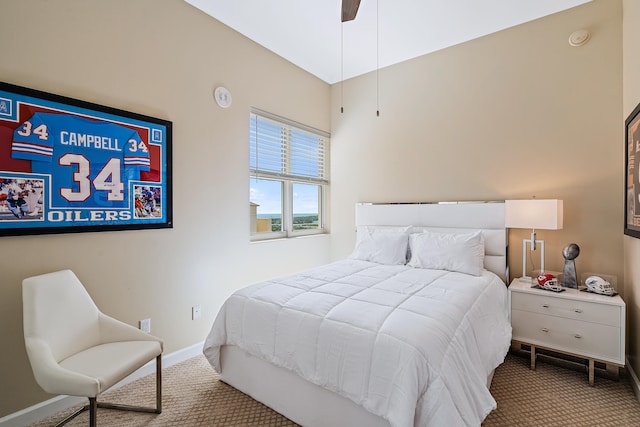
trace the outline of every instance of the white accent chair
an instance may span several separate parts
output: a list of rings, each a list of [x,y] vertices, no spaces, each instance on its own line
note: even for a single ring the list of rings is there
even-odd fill
[[[69,269],[24,279],[22,286],[23,296],[23,321],[25,345],[35,379],[41,388],[48,393],[88,397],[89,404],[60,422],[58,426],[68,422],[83,411],[90,410],[90,427],[96,426],[96,407],[156,413],[161,413],[161,357],[164,341],[101,313],[76,275]],[[97,403],[97,396],[147,363],[156,358],[156,408]]]

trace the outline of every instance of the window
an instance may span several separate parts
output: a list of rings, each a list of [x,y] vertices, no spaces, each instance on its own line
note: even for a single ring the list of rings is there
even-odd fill
[[[258,110],[252,110],[250,117],[250,197],[251,220],[250,229],[252,240],[257,240],[323,233],[325,232],[324,202],[329,183],[327,170],[328,144],[329,134]]]

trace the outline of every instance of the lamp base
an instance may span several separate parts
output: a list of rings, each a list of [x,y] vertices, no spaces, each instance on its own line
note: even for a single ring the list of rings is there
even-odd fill
[[[527,278],[530,282],[531,277],[526,276],[527,256],[527,244],[531,244],[532,240],[528,240],[524,239],[523,242],[523,254],[522,258],[523,264],[522,262],[523,267],[522,272],[523,275],[521,279]],[[545,245],[543,240],[535,240],[535,242],[540,248],[540,270],[544,272]]]

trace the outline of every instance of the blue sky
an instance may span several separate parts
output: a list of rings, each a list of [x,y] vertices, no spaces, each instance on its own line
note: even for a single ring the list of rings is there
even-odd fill
[[[250,201],[259,205],[258,210],[258,214],[270,214],[281,213],[282,209],[281,190],[281,183],[276,181],[250,179]],[[318,213],[318,185],[294,184],[294,192],[293,196],[294,206],[294,213]]]

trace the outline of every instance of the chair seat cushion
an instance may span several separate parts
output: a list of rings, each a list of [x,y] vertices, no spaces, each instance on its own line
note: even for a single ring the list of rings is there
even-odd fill
[[[95,397],[145,364],[161,354],[162,350],[159,341],[126,341],[102,344],[92,347],[75,354],[63,360],[59,363],[61,367],[96,379],[100,385],[99,390]]]

